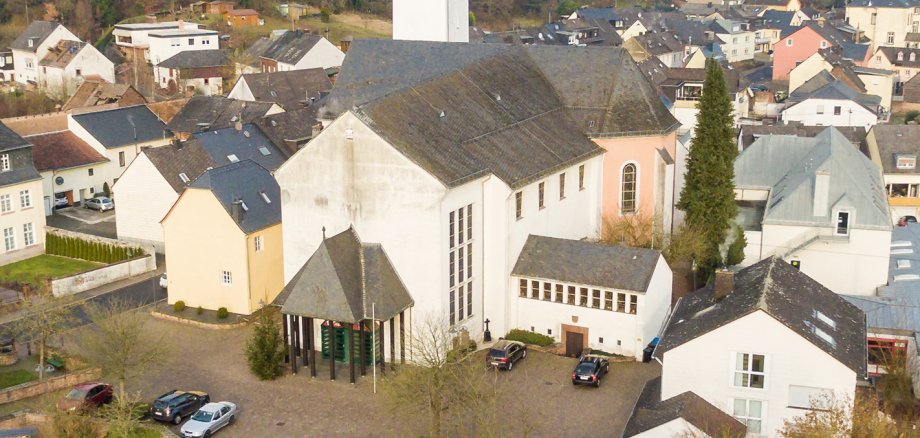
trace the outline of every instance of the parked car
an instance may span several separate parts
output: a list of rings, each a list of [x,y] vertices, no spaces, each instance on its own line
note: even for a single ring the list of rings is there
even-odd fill
[[[915,216],[911,215],[907,215],[901,217],[898,222],[898,226],[905,227],[909,223],[917,223],[917,219]]]
[[[160,277],[159,281],[159,285],[160,287],[165,289],[168,285],[167,274],[163,273]]]
[[[608,359],[602,356],[594,355],[583,355],[572,373],[572,381],[573,385],[592,385],[599,388],[602,377],[606,375],[609,371],[609,363]]]
[[[62,399],[57,402],[58,409],[65,411],[72,411],[84,408],[98,407],[111,402],[113,397],[113,386],[108,384],[97,382],[90,382],[77,385]]]
[[[67,198],[62,196],[63,197],[55,197],[54,200],[54,208],[61,208],[68,207],[70,204]]]
[[[225,401],[208,403],[200,408],[181,428],[181,436],[185,438],[192,438],[209,437],[218,430],[234,422],[237,411],[237,404]]]
[[[114,203],[110,198],[102,196],[104,197],[91,198],[83,201],[83,207],[100,211],[104,211],[114,209]]]
[[[168,421],[178,425],[184,418],[189,416],[196,412],[210,401],[209,395],[206,392],[174,390],[170,392],[162,395],[155,400],[151,406],[150,411],[152,417],[157,420],[164,421]]]
[[[527,345],[521,342],[501,339],[491,347],[486,356],[487,365],[500,369],[512,370],[514,363],[527,356]]]

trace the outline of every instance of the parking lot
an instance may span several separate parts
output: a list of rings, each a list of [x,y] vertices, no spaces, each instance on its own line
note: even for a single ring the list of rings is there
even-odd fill
[[[115,210],[101,212],[94,210],[77,207],[68,207],[66,208],[56,209],[52,215],[46,218],[48,226],[78,232],[95,235],[108,238],[117,238],[116,233]]]
[[[213,399],[238,402],[241,411],[236,423],[220,432],[223,437],[290,436],[306,433],[339,436],[347,435],[392,436],[421,436],[426,434],[425,422],[415,418],[397,418],[387,409],[381,396],[373,394],[373,384],[370,374],[352,386],[346,377],[332,383],[324,373],[313,379],[303,372],[267,382],[258,381],[248,370],[243,351],[250,329],[207,330],[151,318],[148,328],[164,335],[172,346],[171,359],[162,366],[136,379],[130,386],[150,399],[176,388],[208,391]],[[569,380],[576,360],[532,351],[512,372],[500,372],[498,379],[504,397],[499,405],[499,417],[512,416],[507,422],[526,422],[531,436],[620,436],[644,382],[661,373],[657,364],[614,363],[601,388],[573,386]]]

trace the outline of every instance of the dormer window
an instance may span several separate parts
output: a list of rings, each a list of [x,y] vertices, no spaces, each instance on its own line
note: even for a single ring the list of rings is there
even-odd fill
[[[911,62],[915,62],[916,60],[916,53],[913,53],[912,51],[909,58]]]
[[[31,38],[30,37],[27,41],[28,47],[34,47],[34,40]]]
[[[9,154],[3,154],[1,155],[0,156],[0,171],[5,172],[10,170],[10,159]]]
[[[821,41],[820,42],[820,46],[822,49],[827,48],[827,42],[823,40]]]
[[[903,52],[898,52],[897,56],[897,60],[899,61],[903,61],[904,59],[904,57]]]
[[[839,236],[846,236],[849,234],[850,216],[850,212],[846,211],[838,211],[836,217],[835,234]]]
[[[896,165],[897,169],[906,170],[912,170],[916,168],[916,155],[909,154],[904,154],[896,156]]]

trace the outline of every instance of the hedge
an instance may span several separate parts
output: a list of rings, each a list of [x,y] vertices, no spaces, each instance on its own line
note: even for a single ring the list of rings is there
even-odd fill
[[[107,264],[130,260],[145,253],[138,247],[126,247],[95,241],[90,241],[76,237],[59,235],[54,233],[46,233],[46,254],[62,256]]]
[[[505,339],[522,342],[528,344],[538,345],[539,346],[544,347],[555,344],[555,340],[551,337],[542,334],[519,329],[512,329],[505,337]]]

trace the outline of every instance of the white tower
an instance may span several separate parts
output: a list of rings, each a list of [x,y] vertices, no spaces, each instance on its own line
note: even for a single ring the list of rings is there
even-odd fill
[[[407,40],[453,42],[469,42],[469,0],[393,0],[393,40]]]

